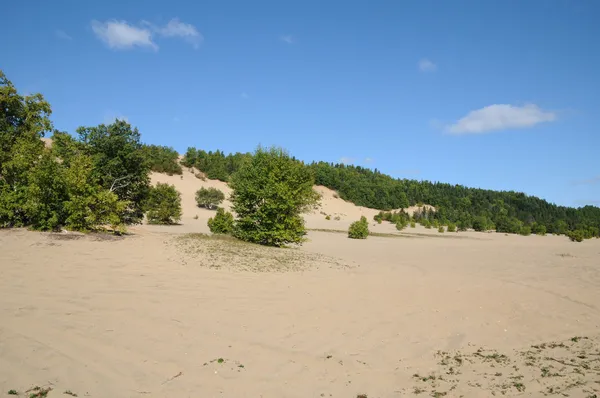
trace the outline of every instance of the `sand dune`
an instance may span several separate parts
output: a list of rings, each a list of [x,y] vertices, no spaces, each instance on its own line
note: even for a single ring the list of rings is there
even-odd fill
[[[560,237],[527,237],[486,234],[461,239],[407,238],[370,238],[365,241],[348,240],[343,234],[312,232],[302,249],[281,249],[275,258],[271,249],[174,235],[168,227],[158,232],[143,226],[136,235],[120,239],[69,234],[45,234],[16,230],[0,230],[0,296],[0,389],[4,395],[10,388],[22,393],[35,386],[53,389],[48,396],[62,396],[67,389],[83,397],[356,397],[361,393],[370,397],[439,396],[459,397],[538,396],[563,392],[574,397],[588,397],[598,392],[600,372],[600,239],[577,244]]]

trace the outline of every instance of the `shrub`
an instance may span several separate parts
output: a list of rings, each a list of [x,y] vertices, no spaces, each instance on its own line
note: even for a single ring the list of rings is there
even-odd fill
[[[368,226],[368,222],[366,217],[362,216],[360,220],[352,223],[349,228],[348,233],[348,237],[354,239],[366,239],[369,233]]]
[[[339,221],[341,220],[341,217],[340,216],[336,216],[335,215],[334,220]]]
[[[457,230],[462,232],[467,231],[469,227],[469,223],[468,222],[464,220],[459,220],[457,224]]]
[[[582,230],[573,230],[567,232],[567,235],[571,241],[576,242],[582,242],[584,239],[584,234]]]
[[[546,235],[547,230],[545,225],[540,224],[536,224],[532,229],[532,232],[536,234],[537,235],[543,236]]]
[[[399,231],[403,231],[401,230],[405,229],[408,224],[408,222],[404,220],[399,220],[401,221],[396,222],[396,229]]]
[[[425,219],[426,220],[422,220],[421,225],[425,227],[427,229],[431,229],[431,222],[430,224],[429,220]]]
[[[415,221],[411,221],[410,223],[410,227],[412,228],[416,228],[416,224]]]
[[[522,226],[519,232],[520,235],[527,236],[531,235],[531,227],[527,226]]]
[[[473,223],[472,226],[475,231],[479,231],[479,232],[488,230],[489,228],[489,223],[488,219],[484,216],[478,216],[473,219]]]
[[[285,150],[278,148],[264,149],[260,146],[245,166],[232,175],[230,185],[233,190],[231,197],[232,209],[237,215],[236,226],[233,234],[239,239],[250,242],[273,246],[282,246],[288,243],[301,243],[306,233],[302,213],[315,206],[319,199],[318,193],[313,190],[314,180],[313,170],[289,155]]]
[[[225,198],[225,196],[223,192],[216,188],[211,187],[207,189],[203,187],[196,192],[195,197],[198,207],[204,207],[210,209],[216,208],[222,203]]]
[[[439,234],[440,233],[444,233],[445,231],[444,226],[442,226],[440,225],[438,229]]]
[[[156,187],[151,187],[147,204],[147,212],[148,222],[151,224],[159,224],[170,225],[175,224],[180,221],[182,212],[181,207],[181,194],[176,190],[175,186],[164,183],[157,183]]]
[[[207,223],[210,230],[213,234],[231,234],[234,229],[234,220],[233,216],[230,212],[226,212],[223,208],[218,208],[215,216],[210,218]]]
[[[331,220],[331,216],[330,215],[326,215],[325,219],[327,220]]]
[[[448,223],[447,231],[450,232],[456,232],[456,225],[452,223]]]

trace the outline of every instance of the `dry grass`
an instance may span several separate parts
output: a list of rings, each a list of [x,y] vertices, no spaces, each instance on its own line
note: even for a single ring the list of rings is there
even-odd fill
[[[182,261],[186,264],[219,269],[224,268],[236,271],[263,272],[280,272],[301,271],[324,266],[339,268],[344,268],[350,266],[335,259],[322,255],[304,252],[294,248],[281,248],[269,247],[248,243],[226,235],[212,235],[197,233],[181,235],[172,239],[181,255]]]

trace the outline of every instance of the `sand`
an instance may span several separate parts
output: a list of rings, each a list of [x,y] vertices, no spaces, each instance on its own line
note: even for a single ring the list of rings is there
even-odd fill
[[[52,389],[47,396],[58,397],[68,390],[82,397],[354,397],[445,396],[449,397],[538,396],[567,393],[572,397],[591,397],[600,393],[600,239],[574,243],[563,237],[516,236],[492,233],[444,233],[418,228],[399,233],[387,222],[373,229],[392,235],[359,241],[348,239],[344,233],[309,231],[308,240],[301,248],[272,249],[185,233],[207,231],[205,224],[212,212],[194,207],[193,194],[201,184],[222,184],[214,181],[204,182],[187,173],[184,177],[153,175],[153,179],[176,183],[183,194],[184,217],[181,225],[172,227],[140,226],[131,229],[132,235],[122,238],[93,235],[36,233],[23,230],[0,230],[0,396],[12,388],[21,394],[35,386]],[[306,217],[309,229],[343,229],[360,214],[372,216],[377,211],[352,207],[331,195],[320,210]],[[339,221],[327,221],[320,212],[341,214]]]

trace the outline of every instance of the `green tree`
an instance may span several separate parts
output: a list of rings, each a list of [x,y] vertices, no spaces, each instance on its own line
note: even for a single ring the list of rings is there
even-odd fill
[[[196,192],[195,196],[198,207],[205,207],[209,209],[213,209],[222,203],[225,198],[224,193],[220,190],[216,188],[212,187],[206,188],[202,187]]]
[[[473,219],[473,224],[472,226],[475,231],[479,231],[479,232],[488,230],[489,228],[489,223],[488,219],[484,216],[478,216]]]
[[[352,239],[365,239],[369,236],[368,222],[366,217],[362,216],[360,220],[352,223],[349,228],[348,233],[348,237]]]
[[[259,146],[249,163],[232,176],[230,183],[233,192],[231,196],[232,208],[237,215],[236,226],[234,235],[242,240],[272,246],[280,246],[290,243],[302,243],[305,232],[304,221],[300,214],[315,205],[319,198],[313,189],[314,179],[312,171],[300,162],[291,158],[285,150],[278,148],[265,149]]]
[[[21,96],[13,85],[0,69],[0,227],[21,226],[28,225],[30,221],[26,211],[26,203],[28,199],[31,170],[39,161],[44,149],[44,144],[40,138],[52,131],[53,127],[49,117],[51,113],[50,103],[46,102],[41,94],[35,94],[27,96]]]
[[[176,190],[175,186],[164,183],[157,183],[156,187],[151,187],[147,204],[147,214],[148,222],[152,224],[161,224],[170,225],[175,224],[181,220],[181,194]]]
[[[98,184],[92,168],[93,160],[88,156],[81,154],[73,157],[69,168],[65,170],[65,182],[69,199],[63,204],[67,215],[64,226],[69,229],[83,231],[103,230],[108,226],[115,232],[119,233],[124,232],[123,218],[129,203],[125,201],[121,201],[115,193],[103,188]]]
[[[210,230],[213,234],[231,234],[234,229],[234,220],[233,215],[229,212],[225,212],[224,208],[218,208],[215,216],[210,218],[207,223]]]
[[[140,134],[137,128],[132,129],[130,124],[122,120],[115,120],[115,122],[109,125],[102,124],[95,127],[79,127],[77,132],[85,154],[89,155],[92,159],[94,176],[102,187],[116,194],[120,201],[128,201],[129,205],[124,214],[124,221],[129,224],[142,222],[144,210],[144,205],[149,193],[150,185],[149,173],[150,169],[149,165],[145,158],[140,140]]]
[[[153,145],[142,145],[142,152],[145,159],[151,170],[160,173],[165,173],[169,175],[182,174],[182,169],[179,163],[179,153],[170,147]]]

